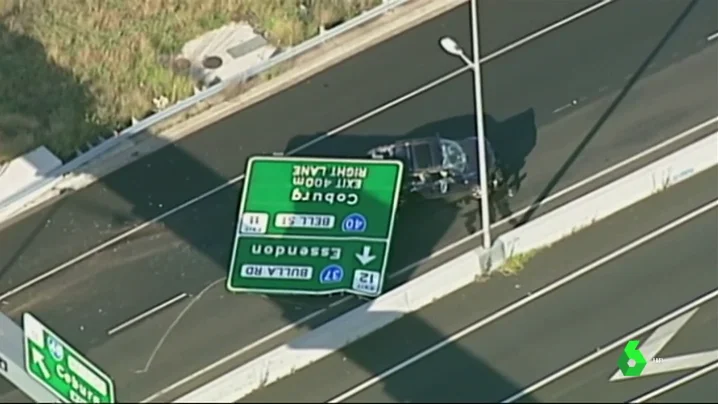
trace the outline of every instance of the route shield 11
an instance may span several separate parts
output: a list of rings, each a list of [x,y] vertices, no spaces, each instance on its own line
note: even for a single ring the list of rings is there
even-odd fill
[[[114,383],[111,378],[50,330],[37,319],[28,313],[24,313],[23,318],[25,362],[26,372],[62,400],[69,403],[115,403]]]
[[[240,206],[227,286],[232,292],[249,292],[318,295],[345,292],[368,296],[377,296],[382,293],[396,210],[401,186],[403,165],[398,161],[285,157],[256,157],[249,158]]]

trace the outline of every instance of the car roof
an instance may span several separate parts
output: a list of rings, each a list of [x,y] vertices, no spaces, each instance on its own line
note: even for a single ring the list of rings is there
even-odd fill
[[[421,170],[434,168],[440,166],[442,161],[442,152],[440,142],[438,137],[427,137],[429,138],[414,139],[400,142],[401,147],[397,152],[397,157],[401,158],[407,162],[412,170]]]

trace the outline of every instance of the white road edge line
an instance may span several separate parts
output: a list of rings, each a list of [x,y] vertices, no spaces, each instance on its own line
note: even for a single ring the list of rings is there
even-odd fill
[[[225,182],[226,183],[197,196],[175,207],[156,217],[138,225],[131,229],[40,275],[0,295],[0,301],[4,301],[10,297],[48,278],[102,250],[103,250],[157,222],[166,218],[192,205],[217,193],[244,179],[243,173]],[[329,131],[324,135],[313,140],[286,153],[288,155],[298,152],[320,141],[333,136],[376,115],[429,90],[471,69],[469,65],[462,67],[439,78],[413,91],[374,109],[336,128]],[[479,63],[485,63],[511,51],[531,41],[565,25],[579,18],[608,5],[618,0],[604,0],[542,29],[526,36],[492,53],[481,59]]]
[[[600,9],[618,0],[604,0],[564,18],[554,23],[519,40],[512,43],[480,60],[481,64],[487,61],[500,56],[513,50],[545,34],[570,23],[577,19]]]
[[[553,201],[590,183],[602,177],[614,172],[635,162],[657,151],[681,140],[713,124],[718,123],[718,115],[704,122],[686,130],[673,137],[668,139],[633,156],[588,177],[556,192],[538,203],[530,205],[492,224],[491,228],[499,226],[521,216],[534,207],[543,205]],[[462,244],[482,235],[483,229],[474,234],[450,244],[434,252],[430,255],[391,274],[390,278],[401,274],[450,251]]]
[[[713,362],[713,363],[702,368],[687,375],[677,379],[659,388],[649,392],[637,398],[630,401],[630,403],[641,403],[661,395],[703,376],[706,374],[718,369],[718,362]]]
[[[385,371],[369,379],[355,387],[328,401],[328,403],[338,403],[378,383],[435,352],[492,323],[571,282],[628,252],[646,243],[708,211],[718,206],[718,199],[717,199],[643,236],[591,263],[515,302],[470,325],[458,332],[451,335],[445,339]],[[523,392],[512,397],[511,399],[522,397],[532,391],[532,386]],[[718,288],[708,295],[711,299],[718,296]],[[707,297],[703,297],[697,301],[703,301]]]
[[[326,308],[318,310],[255,341],[251,344],[228,355],[216,362],[191,374],[141,401],[143,403],[149,402],[179,387],[184,384],[217,368],[255,348],[272,340],[317,317],[328,310]],[[616,164],[547,197],[541,204],[550,202],[601,177],[628,165],[660,149],[678,141],[710,125],[718,122],[717,116],[691,128],[657,145]],[[393,279],[416,267],[436,258],[473,239],[481,236],[482,230],[448,245],[419,260],[400,269],[390,274],[388,279]],[[492,229],[526,213],[533,206],[529,206],[503,219],[492,224]],[[334,307],[352,300],[351,295],[333,302],[330,307]]]
[[[665,316],[633,332],[589,355],[567,367],[522,390],[518,393],[500,402],[503,403],[511,403],[547,385],[589,363],[611,352],[624,346],[630,340],[635,339],[644,334],[692,310],[697,310],[699,306],[717,297],[718,297],[718,289],[714,289],[712,292]]]
[[[64,263],[59,265],[44,273],[0,295],[0,301],[4,301],[13,296],[33,286],[83,260],[101,251],[166,218],[243,180],[244,173],[231,179],[226,183],[197,196],[183,203],[148,221],[144,222],[121,234],[87,251]],[[313,144],[319,141],[335,135],[340,131],[344,130],[402,102],[445,82],[450,79],[455,77],[464,72],[469,70],[469,66],[465,66],[391,102],[380,107],[347,123],[308,143]],[[293,150],[289,154],[303,149],[306,145]]]
[[[565,368],[545,378],[522,390],[516,394],[500,402],[502,403],[511,403],[553,382],[587,364],[611,352],[624,346],[630,340],[635,339],[644,334],[684,314],[717,297],[718,297],[718,289],[714,289],[713,291],[707,294],[676,311],[653,322],[629,334],[591,354]]]
[[[718,38],[718,32],[715,32],[707,37],[707,41],[712,41]]]
[[[158,305],[153,307],[126,321],[114,327],[107,331],[108,337],[119,332],[154,314],[184,299],[188,297],[187,293],[184,292]]]
[[[299,324],[307,322],[325,312],[327,309],[321,309],[304,317],[297,322],[289,324],[261,338],[223,358],[209,365],[166,387],[154,394],[139,402],[141,403],[148,403],[177,388],[229,362],[239,356],[254,349],[279,336],[296,328]]]

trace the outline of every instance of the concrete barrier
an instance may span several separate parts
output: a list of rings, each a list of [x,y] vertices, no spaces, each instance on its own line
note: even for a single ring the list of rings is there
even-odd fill
[[[479,272],[479,256],[474,252],[470,252],[423,275],[365,304],[274,350],[269,352],[174,401],[178,403],[207,402],[234,402],[260,388],[284,377],[323,358],[380,328],[445,296],[474,281]]]
[[[334,65],[370,47],[463,4],[469,0],[385,0],[382,4],[275,56],[256,66],[169,107],[140,121],[103,141],[49,173],[42,179],[15,190],[11,196],[0,200],[0,223],[54,198],[64,192],[76,191],[93,183],[99,178],[139,158],[189,135],[209,124],[257,103]],[[296,65],[278,76],[237,95],[241,84],[290,60],[294,60]]]
[[[678,151],[648,165],[597,190],[575,200],[528,223],[500,236],[495,242],[495,248],[502,250],[498,255],[506,258],[549,245],[589,225],[696,174],[718,164],[718,131]],[[492,271],[499,269],[493,265]]]
[[[57,397],[26,372],[25,354],[24,347],[24,333],[22,328],[14,322],[11,318],[0,312],[0,376],[4,378],[27,396],[36,402],[41,403],[62,403]],[[0,393],[0,400],[10,400],[11,396]],[[17,398],[18,394],[12,394]]]
[[[413,312],[469,284],[485,271],[499,269],[505,258],[551,244],[591,224],[692,176],[718,164],[718,131],[680,150],[538,218],[499,237],[490,253],[475,249],[331,321],[312,331],[229,372],[174,401],[178,403],[203,402],[235,402],[256,390],[274,382],[318,361],[409,313]]]
[[[0,165],[0,206],[12,197],[20,190],[32,186],[43,179],[48,174],[62,165],[62,161],[58,158],[43,145],[33,150],[4,164]]]

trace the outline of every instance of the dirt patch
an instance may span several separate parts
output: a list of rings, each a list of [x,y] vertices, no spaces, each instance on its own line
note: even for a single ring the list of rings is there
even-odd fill
[[[193,85],[173,59],[187,41],[231,21],[247,21],[277,47],[292,46],[317,34],[321,26],[330,27],[379,4],[381,0],[71,0],[56,1],[36,0],[0,0],[0,154],[0,162],[23,153],[39,145],[45,145],[64,160],[100,141],[99,136],[109,135],[113,130],[127,126],[132,117],[143,118],[153,109],[153,98],[164,96],[172,103],[193,94]]]

